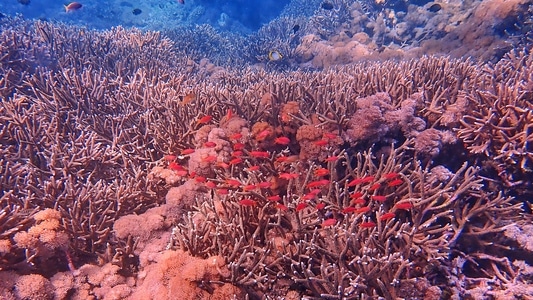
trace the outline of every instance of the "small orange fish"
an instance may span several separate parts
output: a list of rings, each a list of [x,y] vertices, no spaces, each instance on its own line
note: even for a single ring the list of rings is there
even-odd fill
[[[320,203],[316,204],[315,208],[318,210],[321,210],[325,208],[325,204],[323,203]]]
[[[184,96],[183,97],[181,103],[180,101],[180,105],[185,105],[193,101],[194,99],[195,101],[196,95],[194,93],[190,93]]]
[[[217,146],[217,144],[215,142],[209,141],[204,143],[204,147],[211,148],[213,148]]]
[[[249,171],[258,171],[260,170],[260,166],[250,166],[250,167],[246,169]]]
[[[68,14],[68,12],[77,10],[81,8],[82,6],[82,4],[78,2],[72,2],[67,5],[64,5],[65,10]]]

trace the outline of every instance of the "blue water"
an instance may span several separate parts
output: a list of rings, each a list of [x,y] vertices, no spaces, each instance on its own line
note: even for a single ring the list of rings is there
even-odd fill
[[[8,15],[14,15],[19,14],[27,18],[56,21],[99,29],[104,29],[119,25],[154,30],[161,30],[194,24],[209,24],[218,29],[239,32],[255,31],[265,24],[278,16],[289,0],[268,1],[250,0],[185,0],[184,5],[175,0],[81,0],[82,8],[76,11],[66,12],[64,6],[70,1],[40,0],[1,0],[0,5],[0,13]]]

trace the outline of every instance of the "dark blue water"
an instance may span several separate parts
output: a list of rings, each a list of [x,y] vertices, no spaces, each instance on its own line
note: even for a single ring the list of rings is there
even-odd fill
[[[181,26],[186,26],[194,24],[209,24],[218,29],[236,32],[246,32],[255,31],[279,15],[289,0],[267,1],[251,0],[185,0],[183,5],[177,0],[83,0],[77,1],[83,6],[79,9],[67,12],[64,6],[72,2],[66,1],[44,0],[1,0],[0,5],[0,13],[7,15],[14,15],[19,14],[27,18],[56,21],[93,28],[104,29],[120,25],[128,27],[136,27],[145,29],[158,30],[170,29]]]

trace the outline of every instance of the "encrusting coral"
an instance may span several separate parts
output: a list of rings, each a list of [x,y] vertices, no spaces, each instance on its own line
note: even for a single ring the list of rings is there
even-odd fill
[[[100,33],[41,22],[2,20],[0,35],[0,123],[0,280],[0,297],[10,299],[65,297],[123,299],[149,298],[150,291],[157,292],[157,299],[190,298],[194,295],[212,299],[305,297],[310,299],[407,298],[507,295],[514,292],[530,298],[532,251],[524,241],[525,223],[530,222],[531,109],[533,56],[528,51],[511,53],[495,65],[440,57],[424,57],[416,60],[367,62],[319,71],[268,72],[254,67],[240,69],[222,68],[216,75],[197,69],[164,35],[119,29]],[[39,282],[39,289],[28,290],[29,281]]]

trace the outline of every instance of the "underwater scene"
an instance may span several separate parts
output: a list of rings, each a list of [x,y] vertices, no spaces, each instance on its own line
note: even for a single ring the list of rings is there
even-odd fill
[[[0,0],[0,299],[155,299],[413,299],[533,299],[533,0],[280,0],[116,0],[100,1]]]

